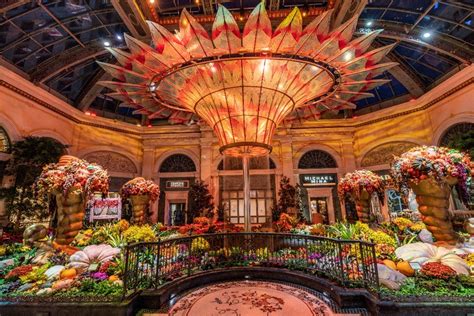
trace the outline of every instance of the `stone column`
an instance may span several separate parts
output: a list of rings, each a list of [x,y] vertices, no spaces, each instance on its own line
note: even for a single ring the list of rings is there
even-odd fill
[[[148,144],[144,144],[141,175],[146,179],[152,179],[155,183],[160,184],[160,178],[152,178],[154,173],[155,155],[155,149]],[[153,223],[157,222],[158,216],[158,201],[156,201],[150,205],[151,219]],[[160,191],[164,189],[160,187]]]
[[[343,177],[346,172],[352,172],[356,170],[356,161],[354,151],[354,145],[353,141],[352,134],[350,139],[344,139],[341,141],[342,157],[342,161],[343,165],[339,166],[338,175],[339,179]],[[341,208],[341,212],[342,220],[346,220],[347,214],[344,201],[340,201]]]
[[[281,165],[282,175],[288,177],[291,185],[296,185],[295,177],[294,176],[293,153],[292,144],[292,140],[290,136],[285,136],[287,137],[282,138],[280,144],[281,142]],[[279,185],[279,182],[276,184]]]

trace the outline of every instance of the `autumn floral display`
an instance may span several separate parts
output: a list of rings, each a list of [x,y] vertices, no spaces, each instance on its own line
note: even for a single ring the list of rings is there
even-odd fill
[[[451,194],[451,187],[454,185],[461,200],[466,203],[469,199],[467,184],[467,180],[471,173],[472,164],[468,155],[462,153],[456,150],[443,147],[429,146],[422,146],[413,148],[394,160],[391,171],[394,179],[404,194],[408,194],[408,188],[412,189],[415,194],[422,220],[437,242],[440,242],[455,246],[459,241],[459,236],[454,230],[452,223],[452,216],[449,210],[449,201]]]
[[[148,195],[151,202],[155,201],[159,196],[160,193],[159,186],[152,181],[141,178],[136,178],[132,180],[123,185],[121,189],[120,193],[123,199],[127,199],[131,196],[144,195]]]
[[[384,187],[383,182],[381,177],[371,171],[367,170],[357,170],[352,173],[347,173],[340,181],[338,185],[338,194],[341,199],[344,199],[351,195],[355,195],[355,198],[359,198],[363,190],[366,190],[369,194],[376,193],[379,197],[380,201],[384,201]]]
[[[35,188],[38,195],[43,195],[48,193],[59,192],[65,195],[71,190],[78,190],[87,196],[89,196],[95,192],[100,192],[104,194],[108,192],[109,183],[108,174],[101,166],[79,159],[74,159],[64,165],[58,163],[46,165],[35,184]]]
[[[467,188],[467,180],[470,176],[473,165],[468,155],[460,152],[457,150],[443,147],[429,146],[419,146],[411,149],[400,156],[395,158],[391,171],[394,179],[406,193],[408,189],[408,185],[412,180],[415,184],[426,179],[431,178],[438,182],[447,182],[449,177],[457,179],[456,189],[458,190],[460,198],[465,202],[469,200],[469,196]]]
[[[348,198],[352,199],[356,204],[358,219],[363,222],[373,222],[374,218],[370,214],[370,199],[373,193],[377,194],[381,203],[384,201],[384,186],[382,178],[371,171],[365,170],[356,170],[355,172],[346,174],[340,181],[338,185],[338,194],[341,200]]]
[[[422,268],[420,272],[426,276],[443,279],[448,279],[452,277],[456,276],[456,271],[450,267],[439,262],[430,262],[423,264]]]

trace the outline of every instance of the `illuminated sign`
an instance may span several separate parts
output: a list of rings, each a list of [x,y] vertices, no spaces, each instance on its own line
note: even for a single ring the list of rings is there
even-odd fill
[[[303,186],[316,186],[331,185],[335,185],[336,183],[335,175],[329,174],[321,174],[319,175],[304,175],[302,176],[302,180]]]
[[[189,180],[168,180],[170,181],[166,181],[166,188],[169,189],[184,189],[189,188]]]

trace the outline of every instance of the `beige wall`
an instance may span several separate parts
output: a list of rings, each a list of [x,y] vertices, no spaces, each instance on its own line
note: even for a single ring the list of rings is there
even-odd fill
[[[0,126],[4,127],[13,141],[29,135],[52,137],[69,146],[68,153],[82,157],[95,151],[111,151],[119,153],[126,157],[136,165],[139,173],[148,178],[158,179],[163,176],[158,173],[159,166],[164,159],[173,153],[185,153],[195,161],[197,168],[195,175],[208,182],[216,197],[218,185],[217,165],[221,159],[217,141],[209,128],[196,126],[170,126],[146,128],[98,117],[88,116],[37,86],[0,66]],[[325,170],[329,172],[335,172],[340,176],[359,167],[365,154],[379,145],[396,141],[407,141],[418,144],[437,144],[444,130],[453,124],[460,122],[474,122],[474,89],[473,80],[474,66],[469,66],[420,98],[397,106],[351,119],[325,120],[279,129],[274,138],[272,158],[277,165],[277,179],[283,175],[287,176],[294,182],[298,181],[297,175],[302,171],[297,168],[299,158],[308,150],[317,149],[325,150],[334,157],[338,165],[337,170]],[[383,164],[372,169],[387,169],[389,164]]]

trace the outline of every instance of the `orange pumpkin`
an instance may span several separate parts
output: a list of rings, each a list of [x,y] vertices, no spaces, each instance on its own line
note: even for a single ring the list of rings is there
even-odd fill
[[[119,280],[119,277],[116,275],[113,275],[109,276],[108,280],[111,281],[115,281]]]
[[[393,270],[397,270],[397,267],[394,261],[388,259],[384,259],[386,260],[383,260],[383,264],[392,269]]]
[[[398,271],[408,277],[413,276],[415,273],[415,271],[407,261],[401,261],[397,263],[397,267],[396,265]]]
[[[61,271],[60,275],[60,279],[73,279],[77,276],[77,272],[75,268],[69,268],[71,269],[66,269],[62,271]]]

